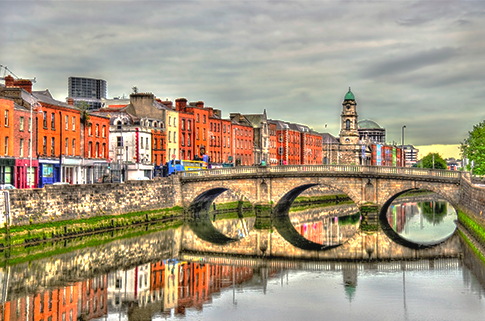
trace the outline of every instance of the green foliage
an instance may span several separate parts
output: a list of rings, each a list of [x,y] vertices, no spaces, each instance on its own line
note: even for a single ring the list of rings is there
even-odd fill
[[[466,165],[466,170],[472,170],[473,174],[482,176],[485,175],[485,120],[480,123],[474,126],[472,131],[470,131],[468,136],[463,142],[460,147],[463,160],[464,159],[468,159],[470,163]],[[473,168],[471,168],[471,161],[475,162]]]
[[[420,160],[418,165],[417,166],[417,167],[426,168],[443,169],[447,169],[447,164],[445,160],[437,153],[428,153],[425,157]],[[434,165],[433,162],[433,154],[434,156]]]
[[[76,104],[76,105],[80,110],[80,119],[81,123],[87,126],[91,125],[90,124],[89,119],[90,121],[90,117],[88,112],[89,108],[89,107],[88,103],[84,101],[81,101]]]
[[[421,205],[423,216],[427,222],[432,223],[437,223],[435,224],[442,222],[445,216],[446,217],[448,213],[448,211],[447,202],[423,202]]]

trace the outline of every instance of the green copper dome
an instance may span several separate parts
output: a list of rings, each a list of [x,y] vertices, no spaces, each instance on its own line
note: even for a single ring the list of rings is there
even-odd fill
[[[349,90],[346,94],[344,100],[355,100],[354,94],[351,91],[350,87],[349,86]]]

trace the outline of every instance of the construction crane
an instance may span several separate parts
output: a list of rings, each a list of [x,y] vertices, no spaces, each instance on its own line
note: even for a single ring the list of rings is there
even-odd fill
[[[0,76],[3,67],[3,76],[0,77],[0,80],[5,80],[6,75],[7,71],[16,79],[20,79],[16,74],[11,71],[8,67],[1,64],[0,65]],[[32,83],[36,83],[36,77],[32,78],[34,79],[27,79],[30,80]]]

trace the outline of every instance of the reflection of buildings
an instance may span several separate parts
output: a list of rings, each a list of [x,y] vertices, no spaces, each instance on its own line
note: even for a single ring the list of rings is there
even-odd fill
[[[6,302],[0,306],[0,320],[29,321],[68,321],[83,320],[85,321],[101,317],[107,314],[107,278],[105,275],[98,277],[55,289],[42,291],[34,295],[28,295],[11,300]]]
[[[328,217],[321,220],[312,222],[295,225],[294,226],[298,233],[306,239],[319,244],[326,245],[335,245],[343,243],[354,235],[358,226],[357,224],[360,219],[360,215],[357,222],[345,223],[341,221],[351,217],[352,216],[339,217]]]

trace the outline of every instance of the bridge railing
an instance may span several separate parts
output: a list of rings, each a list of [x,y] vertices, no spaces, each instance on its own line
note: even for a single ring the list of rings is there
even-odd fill
[[[243,174],[270,173],[284,173],[307,172],[329,173],[336,172],[379,174],[394,174],[408,176],[427,176],[449,178],[461,178],[462,172],[458,171],[438,170],[408,167],[367,166],[353,165],[285,165],[283,166],[268,166],[264,167],[246,166],[240,166],[228,168],[222,168],[199,171],[182,172],[178,173],[183,176],[200,176],[204,177],[223,176],[229,176]]]

